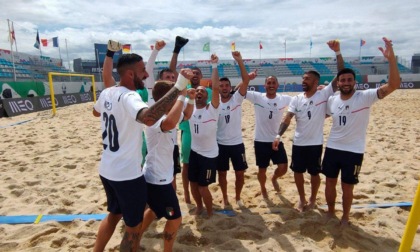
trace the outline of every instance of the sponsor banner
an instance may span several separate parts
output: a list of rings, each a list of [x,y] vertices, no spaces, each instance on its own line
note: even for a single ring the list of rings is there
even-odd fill
[[[380,87],[381,86],[387,84],[384,82],[378,82],[374,83],[370,82],[368,83],[357,83],[355,86],[355,88],[360,90],[369,89],[375,89]],[[420,81],[414,81],[412,82],[401,82],[399,89],[420,89]]]
[[[287,85],[280,84],[278,89],[277,91],[278,93],[285,92],[303,92],[301,84],[285,84]],[[355,84],[355,88],[359,90],[371,89],[375,89],[380,87],[381,86],[387,84],[383,82],[377,83],[365,82],[367,83],[357,83]],[[401,82],[399,89],[420,89],[420,81],[414,81],[412,82]],[[265,85],[252,85],[248,87],[248,91],[255,91],[259,92],[264,93],[266,92],[264,86]]]
[[[0,99],[0,118],[7,116],[5,115],[5,111],[3,105],[3,100]]]
[[[4,111],[7,113],[4,115],[9,117],[40,111],[52,109],[52,103],[51,96],[37,96],[39,97],[15,98],[2,100]],[[57,108],[71,105],[80,103],[84,103],[93,101],[93,95],[90,91],[86,93],[60,94],[55,95],[55,104]],[[99,97],[100,91],[97,91],[97,98]]]

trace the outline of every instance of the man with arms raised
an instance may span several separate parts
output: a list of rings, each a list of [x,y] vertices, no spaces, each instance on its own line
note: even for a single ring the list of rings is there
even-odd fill
[[[163,233],[164,243],[164,251],[172,251],[173,244],[182,219],[179,203],[175,190],[171,183],[173,179],[174,168],[174,164],[172,156],[174,148],[174,136],[173,131],[176,131],[176,126],[181,120],[186,120],[191,116],[193,109],[193,104],[189,103],[183,114],[184,101],[187,93],[185,89],[180,95],[174,105],[167,114],[166,114],[152,126],[146,127],[145,132],[148,149],[148,153],[143,170],[144,172],[148,190],[148,197],[147,202],[150,208],[147,209],[144,214],[144,219],[141,230],[142,235],[153,220],[159,218],[165,217],[167,220]],[[153,99],[158,102],[173,86],[173,82],[165,81],[158,81],[154,86],[152,91]],[[182,69],[178,78],[184,76],[190,79],[193,75],[191,69]],[[189,89],[189,98],[194,99],[195,93],[195,89]]]
[[[217,126],[220,108],[219,103],[219,85],[217,85],[219,80],[217,67],[218,57],[214,54],[211,55],[212,71],[212,90],[213,94],[211,103],[207,103],[208,94],[205,87],[199,85],[196,89],[196,102],[194,110],[189,122],[191,135],[191,150],[189,162],[188,178],[191,185],[191,192],[197,207],[195,213],[200,214],[203,209],[203,203],[206,208],[208,217],[211,217],[213,213],[212,204],[212,196],[209,190],[208,185],[215,182],[217,164],[218,148],[216,137],[217,135]]]
[[[184,199],[186,203],[190,204],[191,202],[189,190],[189,183],[188,176],[189,162],[191,147],[191,133],[190,128],[189,121],[184,121],[180,123],[179,128],[181,131],[181,146],[182,180],[184,192]],[[179,53],[181,49],[189,40],[183,37],[177,36],[175,41],[175,45],[170,64],[170,69],[177,75],[176,69]],[[198,67],[194,67],[190,69],[192,69],[194,76],[190,81],[191,85],[187,85],[187,89],[191,88],[195,89],[200,86],[201,79],[203,78],[201,71]],[[208,97],[206,102],[209,103],[212,97],[212,90],[206,87],[207,97]]]
[[[242,103],[246,94],[250,78],[247,72],[240,52],[234,51],[232,55],[236,62],[237,62],[241,72],[242,82],[239,88],[235,93],[231,94],[232,87],[229,79],[225,77],[221,78],[219,82],[221,99],[220,110],[217,133],[217,139],[219,150],[218,163],[217,165],[219,181],[222,193],[224,207],[230,205],[227,194],[227,172],[229,169],[229,160],[231,160],[235,173],[236,180],[235,183],[235,200],[240,208],[243,206],[240,195],[244,184],[244,175],[245,171],[248,167],[245,154],[245,147],[242,138],[242,130],[241,126],[242,118]],[[217,83],[213,83],[213,85],[217,85]]]
[[[292,152],[292,161],[290,167],[294,173],[294,179],[300,198],[297,209],[300,213],[306,209],[312,209],[316,204],[316,198],[320,184],[321,158],[323,147],[323,128],[328,97],[334,94],[337,88],[335,79],[323,89],[317,92],[320,77],[319,73],[315,71],[308,71],[303,76],[302,83],[303,93],[293,97],[289,105],[288,112],[284,117],[280,125],[278,135],[273,143],[273,149],[277,148],[282,136],[288,127],[293,117],[296,116],[296,128],[293,141]],[[340,45],[338,40],[332,40],[327,42],[328,46],[336,53],[337,67],[338,71],[342,70],[344,66],[343,58],[340,52]],[[304,186],[304,174],[307,170],[311,177],[311,195],[309,199],[309,205],[306,200]]]
[[[369,120],[370,108],[377,101],[384,98],[398,88],[401,82],[396,59],[392,46],[392,41],[384,37],[385,49],[379,46],[379,49],[388,60],[389,64],[388,83],[376,89],[362,90],[355,90],[356,79],[355,78],[355,72],[351,69],[346,68],[338,72],[337,76],[339,93],[329,98],[327,105],[327,115],[331,116],[333,121],[329,137],[327,143],[324,157],[322,165],[322,172],[326,177],[325,195],[328,206],[328,217],[334,216],[335,212],[336,186],[339,174],[341,171],[341,178],[343,213],[341,220],[341,225],[346,227],[349,223],[349,215],[352,203],[354,185],[359,182],[358,176],[361,168],[365,149],[366,135]]]
[[[118,59],[117,70],[121,80],[119,85],[104,89],[94,107],[93,114],[101,119],[101,124],[103,143],[103,151],[99,169],[100,178],[107,196],[107,203],[109,213],[100,225],[93,251],[103,251],[107,243],[111,237],[119,220],[123,217],[125,224],[125,233],[120,245],[120,251],[136,251],[139,244],[140,230],[147,197],[147,189],[141,166],[141,149],[143,125],[154,125],[173,104],[181,90],[185,89],[188,82],[187,78],[179,78],[174,87],[158,102],[149,108],[135,91],[144,87],[143,80],[148,77],[142,57],[136,54],[125,54]]]

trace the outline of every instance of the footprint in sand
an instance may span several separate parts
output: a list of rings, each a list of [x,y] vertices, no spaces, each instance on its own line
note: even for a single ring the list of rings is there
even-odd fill
[[[210,240],[204,237],[197,237],[191,232],[187,232],[189,233],[178,235],[177,239],[180,244],[196,246],[197,247],[203,247],[208,245],[212,242]]]

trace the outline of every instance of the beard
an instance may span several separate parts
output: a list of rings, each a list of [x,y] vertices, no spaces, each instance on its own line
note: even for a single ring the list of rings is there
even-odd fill
[[[134,85],[137,91],[139,89],[144,89],[144,84],[142,80],[143,79],[141,79],[136,75],[134,75]]]
[[[340,87],[339,88],[340,93],[344,95],[348,95],[350,94],[355,90],[354,87],[350,87],[350,89],[346,90],[348,89],[344,90]]]

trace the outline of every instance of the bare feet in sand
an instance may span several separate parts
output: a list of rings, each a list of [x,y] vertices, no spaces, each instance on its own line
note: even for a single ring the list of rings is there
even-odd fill
[[[280,188],[278,183],[277,180],[278,179],[272,178],[272,183],[274,188],[277,193],[281,192],[280,191]]]
[[[344,228],[347,227],[351,226],[351,222],[347,219],[341,219],[340,223],[340,227]]]
[[[203,207],[199,208],[197,207],[192,214],[195,215],[201,215],[203,212],[204,208]]]
[[[188,194],[184,194],[184,199],[185,203],[190,204],[191,204],[190,196],[189,193]]]
[[[299,213],[300,212],[306,211],[307,206],[307,202],[305,201],[299,201],[298,205],[296,209]]]

